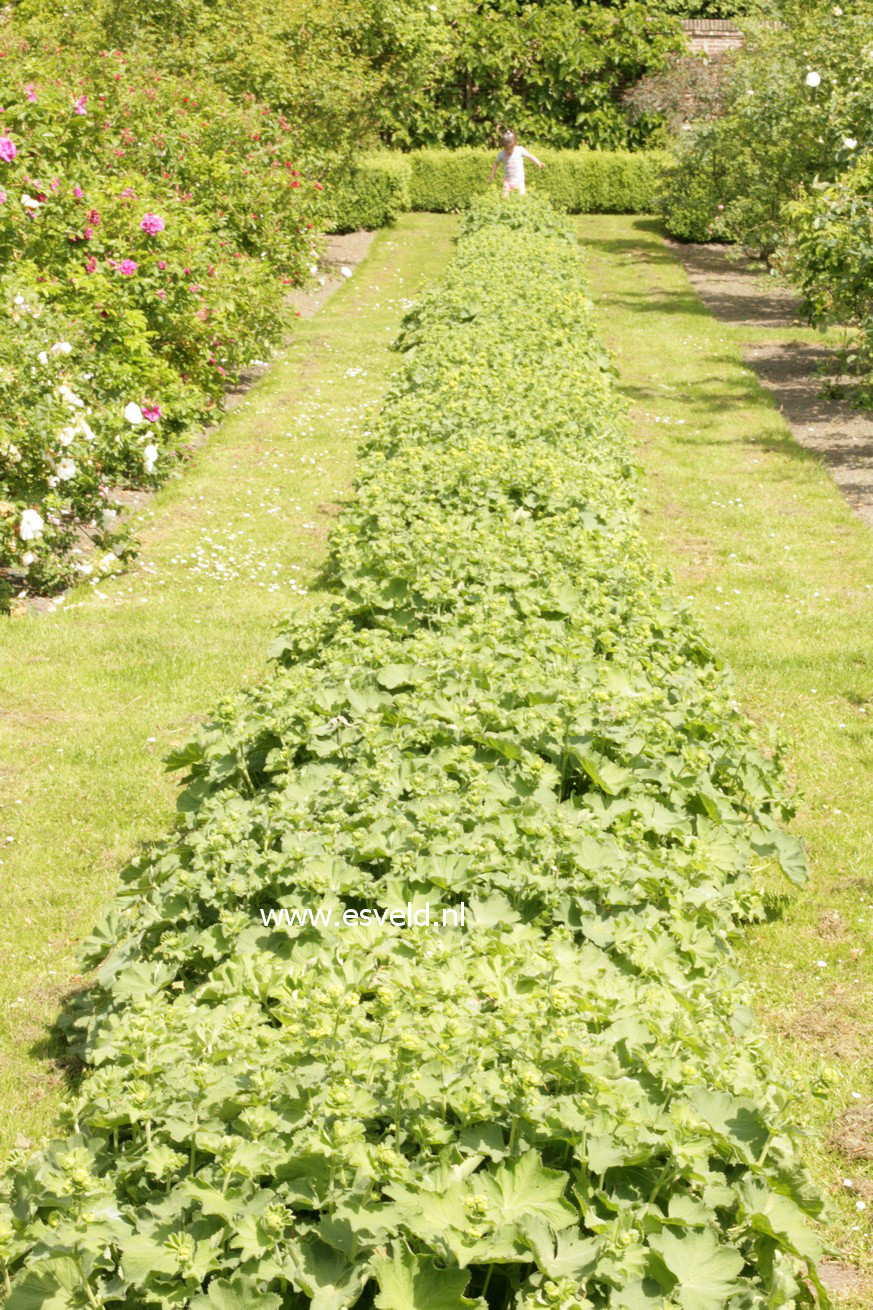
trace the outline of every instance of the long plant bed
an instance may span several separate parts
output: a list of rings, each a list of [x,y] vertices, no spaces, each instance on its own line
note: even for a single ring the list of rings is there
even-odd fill
[[[96,980],[65,1015],[71,1046],[87,1066],[54,1142],[10,1173],[6,1252],[13,1310],[91,1306],[209,1310],[486,1310],[772,1310],[816,1304],[819,1201],[797,1156],[796,1098],[755,1029],[731,942],[765,907],[759,873],[776,863],[797,883],[806,876],[802,850],[782,826],[792,813],[778,757],[764,753],[734,701],[730,676],[644,546],[636,520],[636,481],[610,362],[596,336],[576,241],[545,201],[513,198],[473,205],[447,278],[409,313],[399,344],[405,363],[364,450],[356,500],[335,528],[324,609],[281,632],[263,684],[230,699],[170,763],[185,772],[176,830],[124,870],[120,892],[85,947]]]

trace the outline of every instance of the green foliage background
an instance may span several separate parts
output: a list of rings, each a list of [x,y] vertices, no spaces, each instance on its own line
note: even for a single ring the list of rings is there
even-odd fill
[[[382,142],[396,147],[480,145],[506,126],[548,145],[567,147],[617,148],[644,145],[652,125],[628,120],[621,94],[645,72],[661,67],[668,52],[682,47],[681,25],[668,6],[632,0],[620,5],[549,0],[535,5],[517,0],[439,0],[355,0],[339,5],[323,0],[281,0],[264,7],[233,0],[217,5],[204,0],[164,0],[145,6],[133,0],[99,0],[94,6],[75,0],[62,11],[48,11],[39,0],[21,0],[16,17],[78,49],[117,47],[174,71],[204,72],[235,96],[252,95],[292,119],[310,154]]]

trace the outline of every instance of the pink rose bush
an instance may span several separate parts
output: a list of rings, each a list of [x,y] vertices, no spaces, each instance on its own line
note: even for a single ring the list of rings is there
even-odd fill
[[[175,468],[188,433],[209,418],[244,365],[281,339],[287,327],[286,288],[304,280],[325,204],[319,188],[295,166],[293,125],[249,96],[236,101],[225,91],[193,77],[135,69],[123,53],[109,51],[93,56],[8,41],[0,67],[0,184],[0,354],[7,367],[0,374],[0,567],[16,587],[49,591],[76,576],[69,551],[82,530],[122,558],[130,549],[113,512],[112,487],[156,485]],[[133,405],[141,416],[135,425],[124,416]]]
[[[163,218],[156,214],[146,213],[140,223],[140,229],[151,235],[156,235],[165,229],[165,222]]]

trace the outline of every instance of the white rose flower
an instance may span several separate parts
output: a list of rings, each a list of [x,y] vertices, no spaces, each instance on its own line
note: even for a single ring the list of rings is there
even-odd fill
[[[14,300],[14,303],[17,307],[21,307],[25,305],[25,299],[21,293],[17,293]]]
[[[136,426],[143,422],[143,416],[142,411],[139,405],[132,401],[129,402],[124,411],[124,416],[130,424]]]
[[[153,444],[148,444],[143,451],[143,460],[146,473],[152,473],[158,458],[158,448]]]
[[[34,212],[38,210],[41,206],[41,202],[30,196],[25,193],[21,198],[21,202],[24,207]]]
[[[58,439],[61,446],[66,447],[73,441],[76,435],[76,429],[70,426],[68,426],[59,433]]]
[[[89,442],[93,442],[96,438],[95,434],[83,416],[79,421],[79,429]]]
[[[72,479],[76,473],[76,466],[75,461],[69,458],[65,458],[59,461],[56,470],[58,478],[64,481]]]
[[[21,563],[28,569],[34,562],[36,557],[33,552],[28,550],[21,557]]]
[[[60,398],[65,401],[69,405],[73,407],[79,407],[84,408],[84,401],[80,398],[64,383],[59,390]]]
[[[71,353],[72,349],[72,345],[68,342],[64,341],[60,341],[51,346],[51,354],[56,355],[63,354],[67,355]]]
[[[38,359],[41,364],[46,365],[48,362],[48,355],[46,351],[41,351],[38,355]]]
[[[36,510],[27,509],[22,512],[19,528],[19,535],[22,540],[33,540],[41,534],[44,526],[44,522],[42,518]]]
[[[857,139],[850,137],[845,137],[843,141],[844,147],[848,150],[854,150],[857,146]]]
[[[309,271],[312,276],[316,276],[318,273],[318,264],[313,264],[309,266]]]
[[[821,77],[819,73],[815,71],[811,71],[806,74],[805,82],[808,87],[814,88],[820,85]]]
[[[93,565],[86,563],[77,563],[76,566],[77,570],[84,575],[89,575],[93,570]]]

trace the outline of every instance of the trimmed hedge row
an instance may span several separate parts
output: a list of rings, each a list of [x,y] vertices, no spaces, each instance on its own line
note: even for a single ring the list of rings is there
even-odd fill
[[[803,1219],[821,1209],[795,1153],[792,1094],[777,1080],[738,983],[730,942],[743,918],[763,912],[749,866],[774,856],[798,879],[803,856],[777,825],[789,813],[778,766],[760,754],[719,661],[647,552],[636,525],[635,480],[610,363],[597,339],[573,237],[539,200],[474,206],[446,281],[408,316],[400,345],[407,359],[364,453],[358,497],[333,536],[328,607],[283,631],[265,683],[232,699],[171,763],[187,771],[177,832],[127,867],[121,892],[86,947],[98,976],[70,1018],[72,1041],[90,1069],[64,1114],[66,1133],[13,1174],[0,1228],[14,1285],[7,1310],[91,1305],[232,1310],[593,1310],[808,1307],[820,1247]],[[352,926],[349,916],[453,907],[466,902],[466,926]],[[285,931],[275,912],[329,911],[335,919]]]
[[[425,149],[405,154],[378,152],[363,156],[339,182],[334,196],[333,231],[385,227],[404,211],[452,212],[465,209],[474,198],[488,190],[488,178],[495,151],[462,147],[458,149]],[[570,213],[654,213],[658,182],[669,155],[664,151],[574,151],[545,148],[534,151],[546,166],[542,172],[529,164],[525,172],[530,192],[542,194]]]

